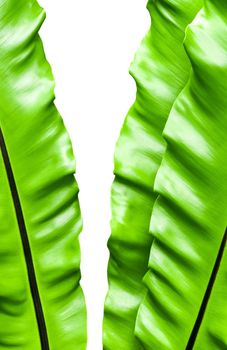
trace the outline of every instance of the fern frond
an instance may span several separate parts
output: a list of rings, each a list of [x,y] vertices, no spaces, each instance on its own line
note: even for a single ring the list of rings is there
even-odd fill
[[[145,290],[142,283],[142,279],[147,269],[150,247],[153,239],[149,232],[149,224],[153,205],[157,196],[153,190],[154,180],[165,149],[165,142],[162,136],[163,129],[174,101],[189,78],[190,64],[183,47],[185,29],[192,20],[200,8],[202,1],[158,1],[149,1],[148,8],[152,18],[152,26],[144,39],[132,65],[130,71],[137,84],[137,97],[126,118],[117,145],[115,155],[115,178],[112,188],[112,216],[111,227],[112,233],[108,243],[110,258],[108,270],[109,284],[109,290],[105,304],[104,327],[104,349],[137,350],[142,347],[134,335],[136,316],[139,305],[144,296]]]
[[[61,118],[54,104],[54,81],[50,67],[46,60],[38,31],[46,15],[35,0],[0,0],[0,140],[1,154],[0,161],[1,197],[0,254],[1,258],[0,271],[0,347],[28,350],[35,349],[73,350],[78,349],[84,350],[86,346],[86,315],[83,294],[79,285],[80,275],[80,255],[78,237],[82,224],[78,199],[78,186],[74,179],[75,165],[71,144]]]
[[[167,123],[164,133],[167,144],[167,149],[155,181],[155,190],[160,194],[155,204],[151,220],[150,230],[154,237],[149,260],[149,271],[145,278],[148,293],[139,310],[136,327],[136,332],[145,349],[179,350],[188,349],[223,349],[227,347],[225,299],[221,299],[226,293],[222,285],[226,280],[225,268],[223,264],[219,275],[218,271],[226,246],[227,202],[227,165],[226,161],[227,147],[227,91],[226,87],[227,75],[227,31],[226,22],[227,8],[224,0],[214,1],[206,0],[204,7],[187,30],[185,44],[186,50],[192,66],[192,71],[189,82],[176,101]],[[220,334],[217,329],[217,316],[220,316]],[[195,341],[202,323],[201,333]],[[215,281],[218,273],[217,287]]]

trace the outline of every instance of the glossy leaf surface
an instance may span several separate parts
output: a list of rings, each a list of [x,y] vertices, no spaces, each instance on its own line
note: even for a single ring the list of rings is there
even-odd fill
[[[222,262],[220,272],[218,263],[226,246],[227,202],[227,165],[226,161],[227,147],[227,91],[226,87],[227,71],[227,34],[226,19],[227,9],[225,1],[207,1],[204,8],[189,27],[186,33],[185,47],[192,64],[192,72],[189,82],[176,101],[165,128],[164,135],[167,142],[167,149],[155,181],[155,189],[159,194],[153,210],[150,229],[154,237],[150,255],[149,268],[145,281],[149,291],[140,308],[137,320],[136,333],[146,349],[178,350],[201,349],[226,349],[226,263]]]
[[[225,1],[207,1],[203,12],[201,16],[200,25],[201,29],[194,29],[193,32],[196,30],[197,37],[203,51],[207,50],[208,45],[210,52],[215,52],[215,56],[211,60],[208,65],[212,67],[212,80],[215,87],[214,103],[216,99],[216,104],[214,113],[218,113],[220,119],[223,119],[223,126],[225,129],[224,143],[220,140],[219,148],[226,147],[227,123],[227,90],[226,86],[227,76],[227,28],[226,24],[227,14],[227,5]],[[226,231],[223,244],[223,254],[220,263],[217,267],[216,276],[209,300],[207,303],[206,311],[195,341],[194,350],[227,350],[227,266]],[[226,152],[223,161],[226,168]],[[221,180],[227,183],[227,175]],[[212,97],[214,88],[212,87],[210,94]],[[207,31],[204,36],[204,29]],[[215,98],[219,95],[218,99]],[[206,35],[206,41],[204,38]],[[227,219],[226,224],[227,227]]]
[[[137,350],[142,347],[134,335],[134,330],[138,306],[144,296],[145,290],[142,284],[142,280],[147,268],[152,237],[149,233],[149,226],[151,213],[156,196],[153,190],[154,180],[165,149],[165,142],[162,136],[163,129],[174,101],[184,86],[189,77],[190,64],[183,46],[183,41],[186,27],[192,20],[200,8],[202,1],[177,0],[171,1],[149,1],[148,8],[152,18],[152,26],[140,46],[130,70],[137,84],[137,97],[126,118],[117,145],[115,155],[115,178],[112,188],[112,216],[111,227],[112,233],[108,244],[110,252],[110,258],[108,270],[109,284],[109,290],[105,305],[104,328],[104,348],[109,350],[116,349],[122,350],[133,349]]]
[[[46,15],[35,0],[0,0],[0,108],[1,146],[4,159],[0,159],[1,199],[0,252],[1,256],[0,273],[0,349],[8,348],[26,350],[37,349],[68,350],[84,350],[86,346],[86,322],[84,298],[79,284],[80,276],[80,256],[78,235],[81,230],[81,219],[78,198],[78,187],[74,179],[75,165],[71,144],[61,118],[54,104],[54,81],[50,67],[45,58],[41,41],[37,33]],[[37,283],[36,297],[32,295],[31,284]],[[46,327],[48,339],[42,342],[42,333]],[[43,312],[42,329],[38,329],[38,321],[41,317]],[[20,208],[16,204],[16,195],[18,195]],[[39,296],[41,305],[36,304]],[[34,270],[32,274],[32,262]]]

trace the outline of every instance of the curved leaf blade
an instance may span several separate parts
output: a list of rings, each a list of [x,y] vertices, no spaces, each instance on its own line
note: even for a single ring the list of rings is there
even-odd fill
[[[104,349],[140,349],[141,345],[134,335],[134,330],[137,311],[145,292],[142,282],[143,277],[147,269],[150,247],[153,239],[149,232],[149,225],[152,208],[157,196],[153,190],[154,180],[165,149],[165,142],[162,136],[163,129],[174,101],[189,78],[190,64],[183,47],[183,41],[186,27],[191,21],[201,7],[202,1],[170,1],[165,2],[159,1],[149,1],[148,8],[152,18],[152,25],[136,55],[134,62],[131,67],[130,72],[137,84],[137,96],[134,104],[129,111],[124,123],[115,151],[115,178],[112,188],[111,198],[112,204],[111,236],[108,243],[110,258],[108,269],[109,285],[109,291],[105,302],[104,331],[103,339]]]
[[[78,197],[78,187],[74,179],[75,165],[71,144],[61,118],[53,102],[54,98],[54,81],[50,67],[45,58],[41,41],[38,35],[38,31],[45,17],[44,12],[34,0],[5,1],[1,0],[0,5],[1,9],[0,16],[0,58],[0,75],[1,79],[0,90],[0,124],[16,185],[28,237],[29,247],[32,256],[37,284],[46,326],[49,344],[40,346],[44,349],[86,349],[86,315],[83,294],[79,285],[80,275],[80,255],[78,237],[82,226]],[[22,349],[31,349],[30,344],[25,342]],[[16,339],[8,339],[9,345]],[[5,205],[12,206],[12,200]],[[10,289],[8,289],[9,300],[11,298]],[[33,300],[37,314],[36,300]]]
[[[192,349],[191,335],[205,299],[208,295],[207,291],[212,273],[219,255],[226,227],[227,207],[227,166],[225,161],[227,150],[226,132],[227,128],[226,80],[227,76],[226,61],[226,26],[216,10],[225,6],[223,1],[213,2],[206,0],[204,8],[189,27],[186,36],[186,49],[192,65],[192,72],[189,82],[176,101],[167,123],[164,133],[167,144],[167,149],[156,178],[155,188],[159,195],[154,207],[150,225],[151,231],[155,238],[151,250],[149,265],[149,271],[146,276],[145,281],[149,291],[139,310],[136,328],[136,333],[142,342],[145,349]]]

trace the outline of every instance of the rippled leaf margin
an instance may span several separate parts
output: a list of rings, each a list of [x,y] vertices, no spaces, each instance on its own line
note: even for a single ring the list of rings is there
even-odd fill
[[[1,258],[0,275],[0,307],[1,311],[0,322],[0,348],[16,348],[26,350],[36,349],[73,350],[84,350],[86,346],[86,310],[82,291],[79,285],[80,275],[80,255],[78,237],[82,224],[78,199],[78,187],[74,179],[75,165],[71,144],[61,118],[54,104],[54,81],[50,67],[46,60],[38,31],[45,17],[45,13],[35,0],[0,0],[0,102],[1,150],[0,165],[1,197],[0,254]]]
[[[164,133],[167,144],[167,149],[155,181],[155,190],[160,194],[155,204],[151,221],[150,230],[154,237],[150,256],[149,271],[144,279],[149,292],[139,308],[136,327],[136,333],[146,349],[225,349],[227,345],[225,299],[219,299],[225,295],[226,267],[221,260],[226,258],[227,190],[227,165],[225,161],[227,152],[227,91],[226,87],[227,71],[226,53],[227,49],[226,21],[227,7],[224,1],[204,1],[204,7],[187,30],[185,46],[192,65],[192,72],[189,82],[176,101],[167,123]],[[219,328],[217,324],[217,316],[219,320]]]
[[[112,188],[112,216],[111,227],[112,233],[108,243],[110,258],[108,269],[109,285],[109,290],[105,304],[104,327],[104,334],[103,339],[104,349],[134,349],[138,350],[141,346],[134,334],[135,321],[138,307],[145,293],[142,280],[147,268],[152,237],[149,233],[149,225],[152,208],[157,196],[153,191],[154,180],[165,149],[165,143],[162,137],[163,129],[174,101],[188,80],[190,69],[190,64],[183,47],[183,41],[186,27],[193,19],[201,6],[202,1],[162,1],[149,1],[148,8],[152,18],[152,24],[137,53],[130,71],[136,82],[137,88],[137,96],[134,104],[129,111],[120,134],[115,153],[115,178]]]

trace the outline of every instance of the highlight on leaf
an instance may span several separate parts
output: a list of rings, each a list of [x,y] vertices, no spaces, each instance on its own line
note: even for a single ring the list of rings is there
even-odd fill
[[[195,349],[202,350],[225,349],[227,345],[227,314],[225,305],[226,289],[226,241],[227,207],[227,164],[225,160],[227,152],[227,91],[226,87],[227,73],[227,29],[226,25],[227,9],[225,0],[214,1],[204,0],[204,7],[186,31],[185,47],[192,66],[192,72],[188,83],[176,101],[168,119],[164,132],[167,148],[155,181],[155,190],[159,195],[154,207],[151,219],[150,230],[154,238],[150,254],[149,269],[144,280],[149,291],[139,308],[135,331],[145,349]]]
[[[148,2],[148,9],[152,19],[151,27],[141,44],[130,70],[137,86],[137,94],[135,102],[129,111],[120,134],[115,153],[115,179],[112,186],[111,197],[112,209],[111,234],[108,244],[110,255],[108,270],[109,289],[106,300],[103,328],[103,343],[104,349],[143,349],[142,345],[134,335],[134,331],[138,308],[145,295],[146,290],[143,285],[142,280],[147,270],[150,249],[153,238],[149,233],[149,226],[152,209],[157,196],[153,188],[155,177],[161,162],[165,149],[165,142],[162,136],[163,130],[173,104],[176,98],[185,85],[189,77],[190,69],[190,63],[183,47],[186,26],[192,21],[202,5],[202,0],[193,1],[185,0],[164,1],[158,0]]]
[[[59,114],[54,104],[54,81],[50,67],[46,60],[38,31],[45,17],[45,13],[35,0],[0,0],[0,124],[0,184],[0,254],[1,258],[0,273],[0,347],[27,350],[35,349],[74,350],[86,350],[86,313],[84,299],[80,284],[80,254],[78,238],[82,225],[78,197],[78,187],[74,177],[75,163],[70,140]]]

